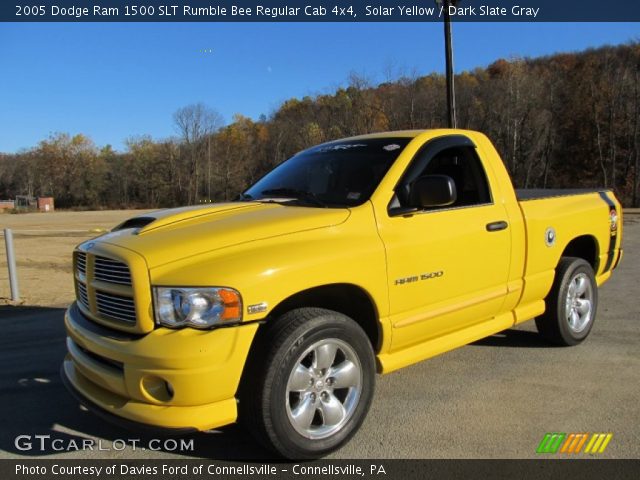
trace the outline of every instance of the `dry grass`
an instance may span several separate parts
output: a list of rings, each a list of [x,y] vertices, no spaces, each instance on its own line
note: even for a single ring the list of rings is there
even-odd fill
[[[76,245],[109,229],[128,218],[146,212],[146,210],[122,210],[116,211],[62,212],[20,214],[16,215],[0,214],[0,229],[9,228],[13,230],[20,292],[24,305],[53,306],[61,306],[69,304],[73,300],[74,294],[71,261],[72,251]],[[0,235],[0,303],[7,301],[10,296],[4,239],[4,235]]]

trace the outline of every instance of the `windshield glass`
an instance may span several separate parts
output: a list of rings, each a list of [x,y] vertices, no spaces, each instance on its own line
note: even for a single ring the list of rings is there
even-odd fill
[[[357,206],[367,201],[397,157],[412,138],[385,138],[339,141],[321,145],[302,152],[279,165],[241,195],[243,200],[282,200],[307,206],[330,207]]]

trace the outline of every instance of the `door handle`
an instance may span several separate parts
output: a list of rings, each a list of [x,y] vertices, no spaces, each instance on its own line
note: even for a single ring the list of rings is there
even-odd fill
[[[508,227],[508,223],[505,221],[495,221],[497,222],[492,222],[487,224],[485,229],[489,232],[494,232],[504,230]]]

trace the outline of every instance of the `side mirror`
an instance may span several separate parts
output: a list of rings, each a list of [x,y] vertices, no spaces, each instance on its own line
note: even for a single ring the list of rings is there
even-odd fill
[[[452,178],[445,175],[425,175],[417,179],[410,185],[409,192],[409,202],[411,207],[418,208],[427,208],[445,206],[455,203],[457,196],[456,186]]]

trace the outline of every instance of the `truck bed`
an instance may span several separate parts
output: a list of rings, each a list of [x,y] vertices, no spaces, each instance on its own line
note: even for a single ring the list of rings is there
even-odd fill
[[[621,226],[617,224],[612,229],[612,209],[621,214],[610,189],[534,189],[516,190],[516,194],[525,223],[526,246],[525,287],[524,296],[529,295],[530,290],[539,292],[533,297],[544,297],[552,284],[559,259],[568,247],[571,252],[579,251],[580,255],[589,261],[594,269],[597,283],[600,284],[607,279],[619,255]],[[568,245],[572,239],[583,239],[573,246]]]
[[[584,194],[599,193],[603,193],[609,191],[609,189],[602,188],[600,189],[517,189],[515,190],[518,201],[523,201],[536,200],[556,197],[560,197]]]

